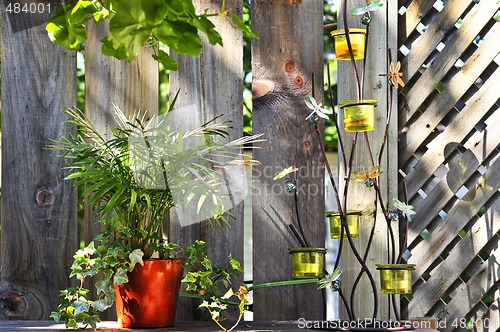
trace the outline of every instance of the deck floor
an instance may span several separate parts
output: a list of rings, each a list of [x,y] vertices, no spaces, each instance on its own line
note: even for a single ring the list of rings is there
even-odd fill
[[[219,330],[214,322],[176,322],[175,327],[165,328],[139,329],[132,329],[120,328],[117,322],[109,321],[98,323],[97,331],[105,332],[122,331],[147,332],[163,331],[174,332],[185,332],[189,331],[198,332],[215,332]],[[243,322],[233,331],[242,332],[268,332],[311,331],[327,330],[334,331],[338,331],[341,329],[323,329],[305,328],[303,323],[301,327],[297,322],[289,321],[273,321],[269,322]],[[65,328],[64,324],[56,324],[52,321],[0,321],[0,331],[41,331],[45,332],[52,331],[70,331]],[[398,329],[385,329],[381,328],[361,329],[354,328],[349,331],[398,331]],[[414,329],[413,332],[430,332],[437,330],[425,329]],[[93,331],[89,327],[87,331]],[[346,331],[350,329],[345,329],[341,331]]]

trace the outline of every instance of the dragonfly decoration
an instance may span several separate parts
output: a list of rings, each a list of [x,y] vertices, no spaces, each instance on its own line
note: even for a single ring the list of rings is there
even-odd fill
[[[382,7],[383,5],[383,1],[381,0],[375,0],[375,1],[368,5],[361,7],[355,8],[351,10],[351,14],[354,16],[358,16],[362,15],[361,19],[361,23],[364,25],[368,25],[371,21],[372,17],[370,12],[372,12]]]

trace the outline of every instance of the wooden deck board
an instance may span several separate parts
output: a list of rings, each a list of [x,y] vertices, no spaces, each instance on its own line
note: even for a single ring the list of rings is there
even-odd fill
[[[149,332],[161,331],[176,332],[183,332],[187,331],[200,332],[214,332],[219,330],[215,324],[211,321],[203,322],[198,321],[188,322],[177,322],[176,326],[167,328],[135,329],[120,328],[117,322],[113,321],[106,321],[98,324],[97,331],[106,332],[120,331]],[[300,328],[298,321],[279,321],[257,322],[243,322],[233,331],[246,332],[260,332],[271,331],[276,332],[283,331],[287,332],[292,331],[317,331],[322,329],[306,328]],[[0,321],[0,331],[41,331],[45,332],[52,331],[72,331],[66,329],[64,324],[57,324],[52,321]],[[425,329],[414,329],[413,332],[430,332],[437,330]],[[383,329],[366,329],[366,331],[387,331]],[[354,329],[360,332],[361,329]],[[92,331],[89,327],[87,330]]]

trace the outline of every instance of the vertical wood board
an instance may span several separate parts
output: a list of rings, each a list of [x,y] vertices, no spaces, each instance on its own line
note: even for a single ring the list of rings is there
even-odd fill
[[[266,140],[261,149],[255,151],[254,156],[264,164],[261,168],[254,168],[252,184],[253,192],[253,275],[255,284],[291,279],[291,260],[287,249],[300,246],[286,224],[292,224],[299,230],[297,214],[303,229],[307,243],[313,247],[324,247],[325,221],[323,196],[324,167],[314,126],[305,120],[310,111],[302,101],[311,95],[314,84],[316,101],[322,102],[323,79],[322,62],[322,3],[318,1],[274,1],[261,0],[252,2],[252,16],[253,30],[261,36],[252,42],[253,108],[253,133],[264,133]],[[325,314],[322,293],[316,289],[316,285],[301,285],[255,290],[254,295],[254,320],[296,319],[302,317],[309,319],[321,319]],[[274,181],[273,177],[280,171],[289,166],[298,167],[298,171],[287,178]],[[296,182],[299,209],[295,209],[294,194],[285,189],[286,182]]]
[[[2,215],[0,266],[0,319],[49,319],[50,312],[56,309],[59,302],[59,289],[71,286],[68,277],[73,254],[77,246],[76,235],[76,192],[71,182],[63,180],[66,173],[62,168],[65,162],[46,148],[50,140],[74,133],[73,129],[61,124],[67,119],[60,109],[72,106],[76,103],[76,56],[51,42],[48,37],[43,25],[32,26],[29,16],[19,15],[8,16],[5,7],[7,3],[3,1],[0,5],[2,21]],[[26,28],[14,32],[12,28],[18,21],[25,22]],[[49,20],[46,12],[42,18]],[[45,56],[50,53],[50,60]]]
[[[241,31],[234,29],[222,16],[211,19],[222,37],[223,45],[211,46],[205,36],[203,39],[203,49],[200,58],[182,55],[175,56],[179,63],[178,72],[172,72],[170,78],[170,94],[172,98],[178,91],[180,93],[172,115],[173,121],[186,129],[203,124],[217,116],[223,115],[222,121],[231,121],[228,140],[233,140],[243,136],[243,39]],[[220,229],[216,224],[213,229],[208,221],[195,222],[191,220],[180,220],[173,214],[172,240],[187,246],[198,239],[206,242],[209,256],[214,264],[227,266],[229,253],[243,265],[244,227],[244,205],[239,192],[233,192],[239,188],[246,189],[245,174],[243,167],[229,167],[226,174],[235,198],[234,205],[230,210],[235,219],[229,218],[231,229],[226,228]],[[181,297],[177,317],[180,320],[206,319],[205,313],[198,309],[199,301]],[[222,5],[222,1],[196,0],[195,4],[198,11],[218,12]],[[241,17],[243,4],[241,0],[225,1],[225,8]],[[235,292],[243,282],[243,274],[234,279],[232,287]],[[228,317],[237,318],[237,313],[231,312]]]

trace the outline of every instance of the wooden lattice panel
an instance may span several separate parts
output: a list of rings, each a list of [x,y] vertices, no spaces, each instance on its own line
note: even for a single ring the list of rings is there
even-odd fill
[[[405,183],[409,200],[417,212],[409,227],[409,240],[410,262],[416,264],[412,298],[406,299],[409,316],[433,316],[439,318],[441,330],[452,330],[466,323],[477,323],[476,331],[496,331],[500,325],[499,299],[500,250],[499,246],[500,210],[500,160],[499,156],[500,90],[500,28],[499,17],[500,0],[486,0],[476,1],[454,0],[444,1],[412,0],[400,1],[399,34],[399,56],[406,85],[399,98],[399,159],[400,183]],[[404,197],[405,187],[401,185],[400,196]]]

